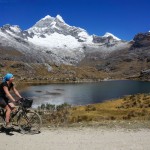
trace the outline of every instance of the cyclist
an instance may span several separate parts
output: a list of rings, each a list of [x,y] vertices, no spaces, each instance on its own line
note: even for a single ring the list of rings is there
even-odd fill
[[[11,88],[12,89],[16,96],[20,98],[22,98],[22,97],[19,93],[15,87],[13,83],[14,79],[13,74],[9,73],[7,73],[4,77],[2,83],[0,85],[0,106],[6,110],[6,128],[11,128],[10,124],[9,123],[11,111],[14,110],[15,107],[14,102],[16,102],[16,101],[10,93]]]

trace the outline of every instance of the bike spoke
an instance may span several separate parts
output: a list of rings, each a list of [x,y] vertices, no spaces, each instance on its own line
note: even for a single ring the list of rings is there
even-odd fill
[[[40,129],[41,125],[41,119],[39,115],[37,113],[33,112],[27,112],[27,113],[20,117],[19,122],[20,129],[24,132],[36,133],[36,132],[38,133]]]

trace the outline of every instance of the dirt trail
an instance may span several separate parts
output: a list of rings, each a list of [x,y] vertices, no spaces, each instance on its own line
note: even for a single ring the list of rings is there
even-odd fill
[[[0,133],[0,150],[150,150],[150,130],[148,129],[135,130],[113,129],[91,128],[87,127],[85,128],[69,128],[47,129],[43,129],[41,133],[40,134],[32,135],[24,135],[16,132],[12,132],[12,135],[7,135],[4,133]]]

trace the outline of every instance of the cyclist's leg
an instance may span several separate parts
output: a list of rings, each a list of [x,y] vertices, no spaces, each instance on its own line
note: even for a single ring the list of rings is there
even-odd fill
[[[9,127],[7,128],[11,127],[10,122],[10,115],[12,110],[14,109],[15,105],[14,104],[9,102],[9,99],[5,98],[6,99],[1,98],[3,99],[0,99],[0,106],[6,110],[5,123],[6,121],[6,127]]]
[[[1,108],[3,105],[3,107],[6,111],[6,114],[4,120],[6,122],[5,125],[6,128],[10,128],[10,116],[11,110],[10,108],[6,103],[4,107],[4,102],[2,106],[1,104]]]
[[[10,119],[11,109],[9,105],[6,105],[5,110],[6,108],[6,118],[5,119],[6,123],[6,127],[9,127],[10,125]]]
[[[6,104],[5,108],[6,112],[6,118],[5,116],[6,125],[6,129],[7,127],[10,128],[11,127],[10,122],[10,115],[13,108],[12,109],[13,105],[12,103],[12,108],[8,98],[5,98],[4,100]]]
[[[14,111],[16,110],[16,108],[14,104],[15,103],[9,102],[8,104],[11,110]]]

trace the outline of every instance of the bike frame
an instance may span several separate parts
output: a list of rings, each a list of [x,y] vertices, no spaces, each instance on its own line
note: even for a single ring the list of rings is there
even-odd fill
[[[15,126],[18,126],[21,132],[25,134],[28,133],[32,133],[32,134],[36,133],[40,133],[40,129],[42,124],[41,116],[40,118],[39,114],[32,110],[28,108],[23,106],[20,102],[16,109],[14,113],[11,113],[10,118],[10,123]],[[0,115],[1,119],[0,126],[5,128],[6,126],[5,116],[6,116],[5,110],[2,108],[0,108]]]
[[[20,105],[17,109],[17,110],[13,115],[11,111],[10,118],[10,123],[12,123],[12,119],[15,118],[15,117],[20,111],[24,116],[25,114],[26,119],[28,120],[28,119],[25,112],[28,110],[24,108],[23,109]],[[1,116],[4,122],[5,123],[6,123],[5,119],[6,117],[6,113],[4,109],[2,108],[0,108],[0,111],[3,111],[1,113],[3,114],[0,114],[0,118]],[[18,117],[17,120],[19,117],[18,115]],[[21,111],[22,109],[22,113]],[[21,115],[21,114],[20,113],[20,115]]]

